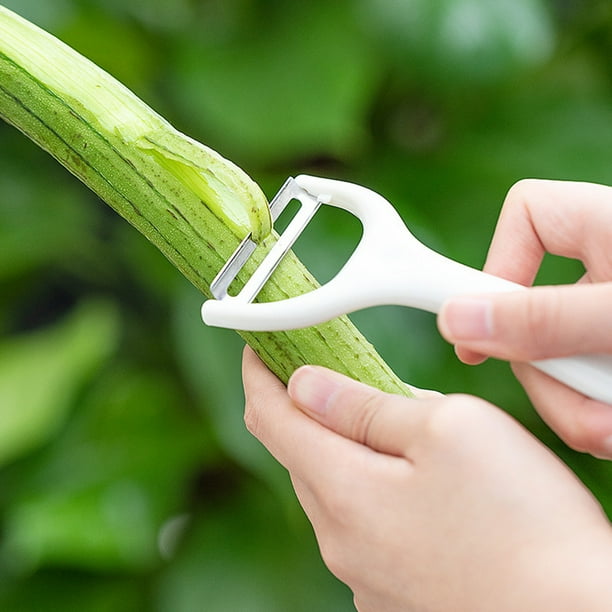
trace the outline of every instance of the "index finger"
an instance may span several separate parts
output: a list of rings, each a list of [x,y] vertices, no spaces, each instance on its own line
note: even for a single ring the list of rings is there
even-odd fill
[[[612,256],[609,245],[612,234],[612,187],[582,182],[539,180],[524,180],[515,184],[508,193],[501,212],[484,268],[486,272],[526,285],[532,285],[545,252],[581,260],[589,270],[589,278],[594,282],[612,279]]]

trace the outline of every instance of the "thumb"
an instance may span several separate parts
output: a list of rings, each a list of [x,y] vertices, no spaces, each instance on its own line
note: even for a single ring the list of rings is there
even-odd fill
[[[424,406],[428,400],[413,400],[399,396],[385,393],[325,368],[314,366],[305,366],[295,371],[288,384],[288,393],[295,404],[310,416],[338,434],[383,453],[399,456],[405,456],[413,439],[428,412]]]
[[[460,353],[488,355],[512,361],[525,361],[589,353],[612,353],[612,282],[593,284],[583,284],[546,287],[534,287],[524,291],[487,295],[452,298],[443,305],[438,318],[438,325],[441,333],[448,341],[461,347]]]

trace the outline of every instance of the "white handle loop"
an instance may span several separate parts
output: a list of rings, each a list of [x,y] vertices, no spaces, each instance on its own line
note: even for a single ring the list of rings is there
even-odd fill
[[[395,304],[415,307],[437,313],[444,302],[451,297],[474,294],[526,290],[523,286],[485,273],[446,258],[420,243],[409,231],[391,204],[380,195],[364,187],[344,182],[303,175],[296,178],[298,184],[315,196],[324,195],[325,203],[342,208],[356,215],[363,223],[363,236],[356,250],[336,277],[321,287],[305,295],[269,303],[248,303],[238,297],[227,297],[221,301],[209,300],[202,305],[202,319],[209,325],[254,331],[276,331],[308,327],[353,311],[376,305]],[[612,355],[581,355],[531,362],[540,370],[593,399],[612,404]]]

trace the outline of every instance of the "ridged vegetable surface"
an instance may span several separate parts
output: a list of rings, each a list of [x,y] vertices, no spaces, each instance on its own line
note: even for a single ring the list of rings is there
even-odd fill
[[[210,149],[179,132],[119,82],[59,40],[0,5],[0,116],[41,146],[153,243],[206,296],[210,281],[249,231],[262,244],[261,255],[277,239],[270,232],[270,222],[266,199],[257,185],[237,166]],[[345,316],[325,324],[292,332],[240,334],[284,382],[302,364],[316,362],[393,393],[410,394],[406,387]],[[259,296],[267,302],[302,293],[315,287],[317,283],[295,256],[290,253]],[[257,261],[244,269],[242,281],[248,277]]]

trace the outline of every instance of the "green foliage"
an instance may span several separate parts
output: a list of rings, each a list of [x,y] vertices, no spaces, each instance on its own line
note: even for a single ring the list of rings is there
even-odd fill
[[[68,321],[38,332],[7,339],[0,345],[0,396],[2,400],[0,407],[0,465],[4,465],[54,436],[83,382],[99,369],[116,345],[115,316],[106,308],[95,305],[90,305],[71,314]]]
[[[0,606],[7,610],[157,610],[166,611],[351,610],[351,595],[321,566],[313,536],[292,495],[286,474],[243,428],[239,341],[233,333],[207,329],[198,321],[200,297],[150,245],[51,160],[4,123],[0,127]],[[241,165],[272,195],[287,175],[308,172],[346,178],[375,188],[392,200],[415,233],[429,245],[465,263],[480,267],[506,190],[517,180],[529,176],[610,182],[608,125],[612,124],[611,11],[604,0],[572,3],[537,0],[417,0],[410,2],[383,0],[289,2],[252,0],[175,1],[59,0],[52,3],[6,0],[3,4],[49,29],[114,74],[181,129]],[[612,513],[611,470],[608,464],[570,451],[540,422],[506,364],[491,361],[474,369],[461,365],[438,335],[433,316],[398,307],[359,312],[354,319],[403,378],[416,385],[479,394],[510,411],[566,460]],[[344,217],[331,215],[305,236],[297,250],[321,279],[328,277],[357,238]],[[547,259],[540,282],[573,281],[582,269],[574,261]]]
[[[554,37],[551,17],[540,0],[499,0],[487,3],[480,0],[415,0],[409,3],[403,3],[396,0],[364,0],[365,9],[380,37],[386,40],[386,46],[401,63],[410,65],[414,73],[434,87],[463,86],[468,80],[478,84],[489,81],[498,82],[521,70],[546,60],[552,49]]]
[[[365,137],[366,114],[379,78],[377,61],[368,45],[364,45],[362,29],[346,1],[339,2],[289,3],[286,8],[256,12],[251,20],[243,22],[239,17],[221,41],[214,33],[217,23],[204,24],[194,39],[188,37],[175,49],[177,69],[173,73],[172,84],[184,94],[176,99],[186,116],[193,117],[194,126],[244,157],[266,163],[322,153],[335,156],[349,156]]]

